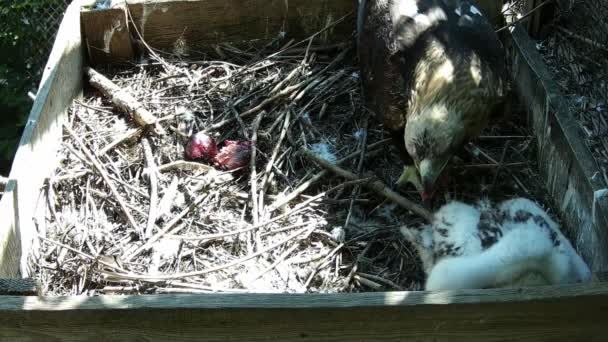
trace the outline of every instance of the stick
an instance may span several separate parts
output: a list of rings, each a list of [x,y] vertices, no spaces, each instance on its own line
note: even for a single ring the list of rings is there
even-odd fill
[[[158,190],[158,177],[156,167],[153,156],[151,147],[148,138],[143,138],[142,143],[147,166],[150,184],[150,202],[148,216],[148,220],[147,225],[145,231],[145,238],[151,238],[153,228],[156,220],[157,214]]]
[[[383,283],[397,290],[404,290],[404,288],[389,280],[378,276],[366,273],[361,272],[357,272],[356,271],[355,276],[360,276],[361,278],[365,278]]]
[[[318,173],[306,182],[301,185],[289,194],[277,200],[269,207],[268,211],[272,212],[276,210],[289,202],[301,194],[312,185],[328,174],[330,171],[324,170]],[[360,151],[356,151],[337,161],[338,166],[339,165],[348,161],[360,155]],[[384,144],[385,144],[391,140],[389,137],[389,139],[385,139],[375,143],[368,146],[368,150],[371,150]],[[371,151],[368,155],[372,155]]]
[[[501,155],[500,161],[498,165],[494,170],[494,175],[490,189],[494,189],[499,174],[501,170],[504,166],[504,160],[506,155],[507,149],[508,151],[510,141],[507,141],[504,146],[503,151]]]
[[[264,107],[280,98],[285,97],[294,91],[300,88],[306,81],[294,85],[286,88],[272,96],[264,100],[257,105],[247,110],[239,115],[240,118],[244,118],[251,115],[256,113],[263,109]],[[236,120],[235,118],[228,118],[210,126],[203,130],[203,132],[209,132],[221,128],[230,123]]]
[[[257,225],[259,222],[259,216],[257,196],[257,176],[256,167],[257,145],[257,141],[258,129],[263,116],[263,110],[256,118],[252,126],[252,135],[251,139],[252,145],[250,161],[250,184],[252,200],[252,216],[254,225]]]
[[[143,132],[143,128],[136,128],[138,129],[132,128],[134,129],[130,129],[126,132],[110,143],[106,145],[103,149],[99,151],[99,154],[102,155],[106,154],[107,152],[111,150],[118,145],[123,143],[124,142],[131,140],[137,137]]]
[[[357,176],[361,177],[362,170],[363,166],[363,162],[365,158],[367,135],[368,120],[366,116],[364,119],[363,126],[361,129],[364,133],[360,145],[360,154],[358,163],[357,168]],[[347,217],[344,224],[345,229],[348,225],[352,214],[352,210],[354,205],[355,200],[359,193],[360,188],[358,185],[353,188],[351,195]]]
[[[158,206],[158,217],[163,219],[169,215],[171,210],[171,207],[176,197],[178,189],[179,182],[179,178],[177,176],[173,176],[172,180],[169,186],[165,191],[161,200]]]
[[[177,160],[169,163],[158,166],[157,171],[161,173],[178,169],[195,170],[203,170],[208,171],[214,169],[214,168],[208,165],[200,163],[181,160]]]
[[[85,67],[85,73],[87,76],[90,84],[99,90],[113,102],[117,106],[131,115],[134,120],[141,126],[144,127],[155,124],[157,120],[135,97],[125,90],[120,88],[120,87],[110,80],[90,67]]]
[[[64,124],[65,129],[74,140],[80,147],[82,151],[102,177],[110,189],[112,193],[118,202],[129,223],[135,230],[137,232],[143,236],[142,232],[135,221],[130,212],[127,208],[126,204],[111,180],[104,168],[98,160],[94,156],[90,150],[84,145],[84,143],[71,128]]]
[[[267,188],[267,182],[278,154],[283,142],[290,124],[291,108],[288,108],[286,112],[284,122],[279,138],[271,155],[270,159],[267,164],[264,175],[261,182],[260,189],[260,203],[259,208],[262,213],[265,213],[264,202],[264,194]]]
[[[508,28],[517,24],[527,18],[541,7],[553,1],[554,0],[546,0],[531,10],[521,17],[514,21],[496,30],[495,33],[498,33]]]
[[[310,284],[321,267],[323,265],[332,257],[346,245],[342,243],[341,243],[327,254],[321,261],[317,263],[314,270],[312,271],[304,285],[304,286],[307,290]]]
[[[367,187],[393,201],[402,207],[411,211],[430,222],[432,219],[432,213],[423,207],[405,198],[393,191],[380,181],[376,180],[365,184]],[[315,153],[303,147],[299,150],[305,157],[315,162],[321,166],[342,177],[352,180],[357,180],[362,179],[355,174],[329,162],[319,157]]]
[[[100,264],[113,269],[119,270],[124,272],[125,270],[118,267],[118,265],[108,263],[99,258],[97,258],[84,252],[61,243],[60,242],[49,239],[41,235],[38,235],[38,238],[42,240],[56,245],[71,251],[86,258],[97,262]]]
[[[176,224],[191,211],[195,208],[207,198],[208,194],[205,193],[197,198],[187,207],[181,212],[162,229],[155,234],[146,241],[146,243],[137,249],[129,255],[124,257],[123,260],[126,262],[131,261],[135,257],[144,251],[148,249],[157,241],[166,234],[169,233]]]
[[[254,278],[253,276],[253,281],[257,280],[265,274],[269,272],[286,259],[293,251],[297,249],[301,241],[306,240],[311,235],[315,228],[314,225],[308,230],[307,234],[298,239],[282,254],[269,266],[264,270],[258,274]]]
[[[560,26],[556,26],[557,29],[568,36],[575,39],[592,46],[605,52],[608,52],[608,46],[600,43],[589,38],[579,35]]]
[[[237,122],[241,132],[241,134],[243,138],[249,140],[249,138],[247,132],[247,128],[238,112],[234,106],[235,105],[230,105],[229,108],[232,113],[233,113],[234,117],[234,118]]]
[[[199,276],[210,273],[226,269],[231,267],[236,266],[270,251],[284,244],[304,233],[311,229],[307,228],[308,229],[303,229],[287,237],[256,252],[241,258],[228,263],[203,270],[183,273],[179,273],[168,275],[150,276],[134,274],[117,274],[127,280],[166,280]]]

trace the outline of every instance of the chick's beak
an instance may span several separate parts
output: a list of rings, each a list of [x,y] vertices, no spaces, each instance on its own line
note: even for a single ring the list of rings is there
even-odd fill
[[[450,158],[440,159],[425,159],[421,161],[418,165],[419,172],[422,184],[422,189],[421,196],[423,201],[427,201],[429,199],[433,197],[435,190],[435,185],[437,180],[439,176],[442,172]]]

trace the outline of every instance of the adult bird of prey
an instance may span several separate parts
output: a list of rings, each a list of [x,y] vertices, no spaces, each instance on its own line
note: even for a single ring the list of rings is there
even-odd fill
[[[404,185],[404,180],[416,184],[423,200],[432,197],[436,187],[437,180],[454,154],[460,150],[466,142],[476,137],[492,118],[504,114],[508,85],[505,53],[499,38],[478,4],[472,0],[358,0],[357,33],[358,52],[365,106],[376,115],[391,134],[406,166],[397,184]]]

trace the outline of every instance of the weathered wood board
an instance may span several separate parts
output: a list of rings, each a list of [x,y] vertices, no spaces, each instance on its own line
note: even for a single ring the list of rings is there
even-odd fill
[[[439,292],[401,292],[338,294],[242,294],[42,297],[34,296],[0,296],[0,340],[133,341],[228,341],[309,340],[314,341],[359,340],[540,341],[605,341],[608,337],[604,323],[608,321],[608,283],[600,282],[587,285]],[[576,124],[561,104],[559,95],[531,42],[520,27],[513,31],[514,53],[511,57],[521,97],[530,112],[530,121],[538,135],[539,158],[548,186],[569,226],[574,227],[577,247],[596,271],[604,270],[608,259],[606,197],[597,196],[605,186],[594,177],[594,163],[575,130]],[[0,277],[22,277],[26,275],[22,262],[35,231],[36,206],[41,187],[54,166],[54,156],[61,137],[61,124],[70,103],[82,90],[81,18],[94,12],[81,16],[80,4],[77,0],[68,8],[51,55],[0,206]],[[221,0],[158,1],[154,4],[141,0],[130,1],[135,22],[151,45],[172,52],[178,37],[183,37],[191,51],[198,47],[223,41],[256,38],[270,39],[287,27],[289,36],[304,37],[326,25],[328,10],[334,19],[352,10],[352,0],[268,0]],[[109,52],[95,57],[112,63],[115,57],[128,58],[126,39],[134,33],[111,36]],[[329,42],[348,39],[353,30],[346,21],[344,27],[338,26],[319,41]],[[14,281],[0,282],[0,292],[5,283],[10,294],[15,288],[34,289],[27,286],[14,287]],[[88,21],[82,23],[83,36],[98,35],[98,31],[85,28]],[[108,18],[127,18],[125,12],[114,11]],[[104,19],[94,25],[110,28]],[[318,6],[325,9],[315,13]]]
[[[83,30],[91,65],[103,63],[124,63],[133,53],[133,49],[145,49],[139,41],[141,35],[149,46],[160,51],[180,56],[198,57],[212,49],[214,44],[257,41],[260,45],[284,35],[286,41],[290,39],[301,40],[323,29],[330,24],[346,16],[345,20],[318,35],[313,43],[317,45],[327,45],[347,40],[353,34],[357,0],[225,0],[187,1],[165,0],[150,1],[144,0],[130,0],[128,4],[128,9],[135,25],[133,29],[124,29],[124,18],[130,18],[128,12],[120,13],[124,8],[115,8],[104,10],[87,10],[82,13]],[[502,0],[477,0],[481,8],[495,25],[501,25],[503,21],[501,14]],[[129,50],[129,43],[135,46]]]
[[[521,101],[529,113],[529,121],[535,133],[538,156],[537,161],[547,189],[553,200],[554,207],[560,211],[560,216],[573,231],[574,243],[594,272],[608,271],[608,187],[600,176],[601,172],[585,144],[580,127],[569,110],[557,85],[531,40],[521,26],[517,25],[512,33],[513,53],[511,57],[513,71]]]
[[[25,258],[35,237],[36,232],[34,218],[41,188],[45,179],[56,165],[56,152],[61,140],[61,126],[66,116],[66,111],[74,99],[82,90],[82,59],[80,25],[80,8],[79,1],[74,1],[68,8],[59,29],[55,43],[44,71],[37,95],[24,130],[14,159],[9,177],[9,183],[0,204],[0,277],[16,277],[27,276]]]
[[[401,341],[410,340],[433,341],[604,341],[608,336],[605,326],[608,316],[608,284],[601,283],[596,285],[474,291],[426,292],[401,292],[337,294],[238,294],[66,297],[4,297],[0,299],[0,340],[41,340],[84,341],[101,340],[124,341],[302,341]]]
[[[98,64],[111,63],[125,63],[132,60],[134,55],[133,50],[126,12],[124,8],[114,8],[102,11],[92,11],[84,10],[81,12],[82,32],[82,36],[85,37],[85,44],[88,60],[93,61]]]
[[[0,301],[2,301],[2,296],[31,296],[39,294],[39,288],[38,284],[34,279],[30,278],[20,278],[4,279],[0,278]]]

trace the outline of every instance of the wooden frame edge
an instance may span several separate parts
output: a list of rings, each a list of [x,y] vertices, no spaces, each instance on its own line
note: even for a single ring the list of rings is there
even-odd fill
[[[519,82],[518,90],[531,115],[532,127],[536,130],[537,144],[539,151],[539,162],[547,165],[540,165],[545,172],[545,179],[550,192],[555,196],[556,207],[562,211],[562,215],[574,231],[576,240],[572,244],[579,245],[581,252],[594,271],[599,272],[608,270],[608,253],[602,251],[602,246],[608,246],[608,185],[597,175],[602,173],[582,138],[581,129],[566,105],[557,85],[523,26],[519,24],[512,27],[511,36],[517,56],[511,56],[515,62],[513,68]],[[551,158],[551,154],[555,155],[555,149],[560,149],[558,154],[560,158]],[[521,72],[532,74],[521,78]]]
[[[23,132],[13,161],[9,178],[15,183],[11,189],[11,196],[3,196],[0,206],[0,217],[9,218],[0,222],[0,245],[3,249],[0,253],[0,276],[6,278],[28,276],[27,263],[26,259],[35,236],[34,220],[38,195],[45,179],[55,164],[50,161],[55,157],[62,131],[61,126],[67,110],[72,101],[82,90],[82,58],[79,13],[82,0],[76,0],[69,5],[61,23],[50,55],[45,67],[36,97]]]

